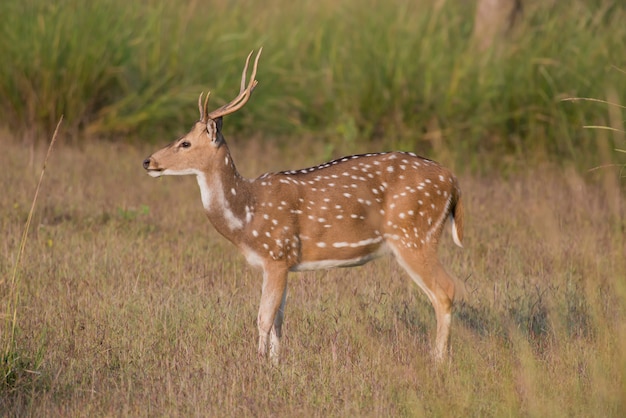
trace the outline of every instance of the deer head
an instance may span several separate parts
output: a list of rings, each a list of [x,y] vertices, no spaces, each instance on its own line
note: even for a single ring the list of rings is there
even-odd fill
[[[211,169],[211,164],[219,153],[219,149],[225,144],[223,136],[221,132],[223,116],[233,113],[240,109],[246,104],[258,82],[255,78],[259,59],[262,52],[262,47],[256,55],[250,80],[246,85],[246,78],[249,62],[253,52],[248,55],[242,74],[239,94],[231,101],[215,110],[208,112],[207,106],[210,92],[202,103],[202,93],[198,99],[200,118],[194,125],[189,133],[154,153],[143,162],[143,166],[151,176],[156,177],[164,175],[197,175]]]

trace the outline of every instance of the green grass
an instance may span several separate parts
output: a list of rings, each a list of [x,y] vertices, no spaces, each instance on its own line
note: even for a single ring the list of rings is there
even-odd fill
[[[431,1],[375,1],[364,8],[357,0],[302,2],[277,0],[261,3],[251,1],[179,2],[109,0],[87,3],[80,1],[5,0],[0,6],[0,14],[7,17],[0,30],[0,50],[6,65],[0,66],[0,107],[3,124],[32,138],[49,137],[61,113],[66,117],[66,127],[78,142],[85,132],[98,136],[159,142],[183,131],[196,111],[195,102],[200,91],[212,90],[214,106],[220,105],[236,93],[238,75],[247,52],[264,46],[254,104],[227,121],[234,133],[272,135],[289,138],[301,135],[324,139],[332,149],[353,149],[357,143],[382,142],[387,147],[452,149],[479,165],[483,154],[547,155],[599,163],[595,149],[596,132],[579,130],[580,125],[602,123],[606,117],[606,108],[592,104],[560,102],[564,97],[606,97],[607,89],[617,90],[620,103],[626,103],[623,75],[616,68],[626,68],[623,46],[626,42],[626,10],[619,2],[578,0],[571,2],[525,2],[524,16],[514,35],[491,51],[477,52],[471,41],[473,13],[472,2],[446,2],[441,10],[434,9]]]
[[[81,149],[60,145],[51,158],[21,265],[16,335],[1,367],[0,410],[10,416],[85,415],[220,416],[621,416],[626,407],[626,327],[624,194],[611,171],[582,172],[554,165],[536,166],[505,178],[459,173],[468,212],[465,249],[458,249],[446,234],[440,253],[450,271],[468,282],[469,296],[454,312],[451,362],[438,370],[427,356],[434,337],[434,315],[426,298],[391,259],[382,259],[359,268],[290,275],[282,362],[278,368],[256,359],[256,316],[262,279],[260,273],[248,267],[240,254],[213,230],[203,215],[196,183],[192,178],[167,178],[157,181],[145,175],[140,162],[154,148],[87,142]],[[0,162],[5,174],[0,177],[3,239],[0,248],[0,278],[9,277],[45,150],[36,148],[32,166],[29,150],[6,138]],[[324,145],[313,146],[307,157],[281,152],[271,143],[252,142],[247,145],[232,143],[234,157],[247,177],[267,170],[292,168],[318,161]],[[7,280],[0,282],[0,306],[6,306]]]

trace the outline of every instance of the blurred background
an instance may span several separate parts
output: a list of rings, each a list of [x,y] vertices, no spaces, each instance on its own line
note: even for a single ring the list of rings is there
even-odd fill
[[[16,137],[30,143],[50,136],[60,116],[64,115],[65,137],[75,142],[104,138],[118,141],[164,143],[185,132],[196,117],[198,93],[209,90],[215,108],[236,95],[243,61],[249,51],[264,46],[254,100],[226,122],[228,136],[236,135],[238,141],[275,139],[279,145],[292,146],[294,137],[315,138],[325,142],[328,157],[365,148],[400,148],[463,162],[469,168],[480,170],[486,161],[492,164],[512,163],[518,159],[569,160],[589,167],[606,163],[606,154],[618,159],[622,156],[611,152],[624,137],[581,127],[597,124],[624,131],[621,107],[590,101],[562,101],[569,98],[593,98],[623,105],[626,101],[626,6],[622,1],[600,0],[376,0],[256,1],[242,0],[186,1],[63,0],[3,0],[0,5],[3,24],[0,28],[0,125]]]

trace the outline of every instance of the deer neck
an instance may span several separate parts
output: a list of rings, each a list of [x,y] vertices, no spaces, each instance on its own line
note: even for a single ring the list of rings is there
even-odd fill
[[[210,169],[203,170],[196,175],[201,194],[202,203],[208,218],[218,232],[236,244],[241,231],[249,221],[250,213],[254,198],[251,193],[251,182],[240,175],[235,166],[225,142],[220,146]]]

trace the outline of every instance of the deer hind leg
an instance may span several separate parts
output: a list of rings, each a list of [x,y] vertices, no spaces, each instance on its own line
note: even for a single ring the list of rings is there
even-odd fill
[[[444,360],[448,353],[452,306],[455,292],[454,282],[440,263],[434,251],[426,252],[421,250],[394,248],[394,253],[399,263],[428,297],[435,311],[437,324],[437,331],[433,354],[435,361],[440,362]]]
[[[268,345],[270,358],[274,363],[278,363],[279,355],[280,341],[286,295],[286,288],[287,270],[280,269],[276,271],[265,269],[262,292],[257,322],[259,334],[258,354],[259,358],[263,358],[268,354]]]

